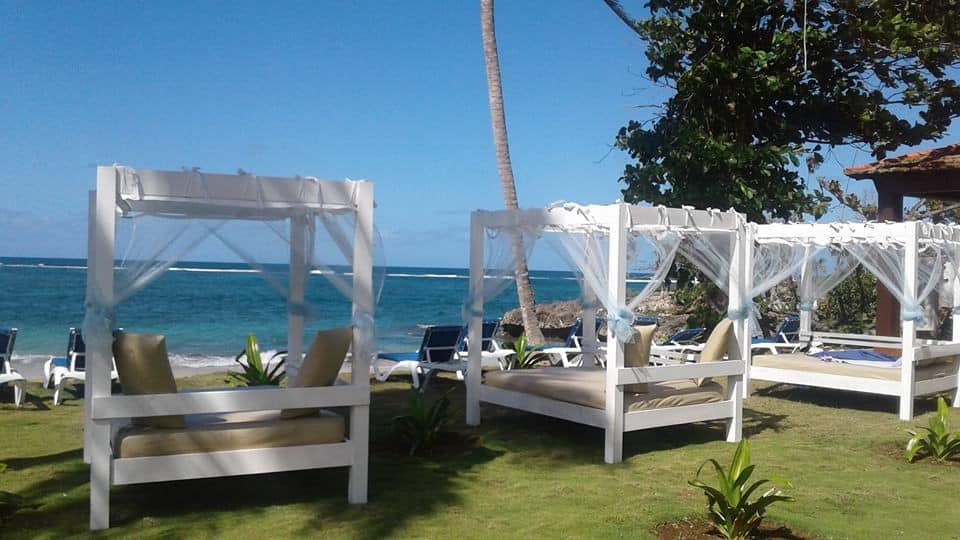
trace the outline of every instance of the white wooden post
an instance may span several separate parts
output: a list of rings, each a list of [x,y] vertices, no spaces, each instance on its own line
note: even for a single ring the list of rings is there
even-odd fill
[[[742,289],[744,298],[749,297],[753,289],[754,247],[754,228],[751,223],[737,229],[732,236],[734,258],[731,262],[730,282],[728,286],[731,293],[727,303],[733,303],[734,281],[738,281]],[[744,370],[741,381],[743,398],[749,397],[751,392],[749,375],[752,357],[751,341],[752,335],[751,329],[752,311],[746,320],[745,333],[738,338],[738,343],[746,343],[745,354],[740,355],[744,363]],[[750,297],[746,307],[752,308],[753,297]],[[736,272],[733,270],[739,266],[741,267]],[[735,279],[735,274],[739,275]]]
[[[88,191],[88,227],[87,256],[86,287],[85,303],[89,304],[92,300],[91,295],[96,282],[96,277],[94,272],[96,243],[96,216],[97,190]],[[92,435],[91,411],[92,397],[90,384],[84,384],[84,417],[83,438],[84,442],[83,457],[85,463],[91,463]]]
[[[304,320],[302,308],[304,304],[306,283],[309,278],[306,267],[306,240],[308,223],[305,216],[291,216],[290,221],[289,285],[288,307],[288,323],[287,356],[285,364],[285,370],[289,381],[296,376],[301,366],[303,355],[303,340]],[[311,233],[310,238],[312,244],[313,237]]]
[[[901,382],[899,414],[901,420],[911,420],[913,415],[915,365],[916,323],[912,320],[902,320]],[[904,290],[907,298],[916,298],[917,294],[918,258],[918,244],[919,222],[909,222],[904,224],[905,239],[904,250]]]
[[[623,354],[623,344],[612,336],[608,328],[605,380],[605,444],[604,459],[606,463],[618,463],[622,461],[623,445],[624,407],[623,387],[618,385],[620,369],[624,367]],[[609,243],[608,294],[617,307],[625,303],[626,285],[626,228],[628,221],[628,207],[621,202],[613,207],[613,212],[606,220],[609,225]]]
[[[812,310],[804,310],[799,310],[800,324],[799,334],[801,341],[811,339],[812,329]],[[807,274],[812,270],[808,267],[811,263],[810,258],[812,249],[812,245],[808,243],[805,247],[804,259],[804,263],[801,267],[800,279],[798,293],[799,297],[802,293],[805,280],[812,278]]]
[[[352,504],[366,503],[368,491],[370,360],[374,350],[372,320],[367,324],[354,325],[351,367],[351,385],[359,393],[366,396],[365,404],[352,406],[350,413],[350,440],[354,459],[349,472],[348,501]],[[353,313],[355,321],[359,315],[372,317],[375,310],[372,273],[373,259],[373,185],[368,182],[358,182],[355,186],[356,217],[353,252]]]
[[[951,318],[952,330],[952,343],[960,342],[960,317],[957,316],[957,312],[960,307],[960,272],[958,268],[954,268],[953,282],[952,285],[953,289],[952,312]],[[960,373],[958,373],[957,387],[954,391],[952,403],[952,407],[960,407]],[[954,253],[952,258],[956,261],[960,261],[960,243],[954,243],[952,244],[947,244],[947,249],[953,249]]]
[[[582,311],[581,320],[582,331],[581,354],[581,359],[580,368],[593,368],[599,351],[596,320],[597,314],[596,306],[597,300],[596,293],[590,287],[586,287],[582,290],[585,305]],[[609,330],[608,331],[608,345],[611,340]]]
[[[481,293],[484,285],[484,241],[485,225],[482,214],[474,211],[470,216],[469,289],[474,297],[470,299],[469,343],[474,344],[468,348],[468,367],[465,374],[466,398],[465,423],[473,427],[479,425],[481,420],[480,401],[482,374],[482,349],[479,345],[482,341],[482,322],[483,300]]]
[[[97,167],[97,188],[94,212],[89,219],[93,222],[88,255],[88,273],[92,274],[92,279],[88,279],[87,299],[98,301],[108,308],[113,306],[113,268],[115,233],[117,173],[115,167]],[[111,469],[110,420],[92,420],[89,411],[85,426],[90,433],[84,440],[89,443],[90,473],[90,510],[89,523],[91,531],[109,528]],[[87,339],[85,393],[86,401],[111,395],[111,343],[100,343],[102,337],[93,332],[87,334]]]
[[[741,360],[744,364],[744,374],[727,378],[726,398],[733,401],[733,415],[726,423],[726,441],[737,442],[742,438],[742,398],[749,394],[744,388],[750,367],[751,351],[750,320],[749,316],[734,322],[734,344],[728,347],[728,357],[732,360]],[[752,235],[748,234],[749,227],[742,224],[733,231],[730,241],[734,243],[728,285],[728,310],[740,311],[749,306],[744,300],[749,293],[749,275],[753,269],[749,259],[749,248],[752,244]]]

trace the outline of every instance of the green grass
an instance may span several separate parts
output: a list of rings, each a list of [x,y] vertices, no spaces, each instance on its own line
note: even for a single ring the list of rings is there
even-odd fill
[[[345,538],[650,538],[657,523],[705,514],[705,498],[686,482],[707,457],[728,462],[735,446],[723,442],[721,424],[688,425],[627,434],[622,465],[603,465],[602,430],[486,405],[481,428],[462,426],[463,384],[440,378],[430,389],[434,395],[456,386],[451,398],[457,410],[457,430],[480,438],[482,445],[434,458],[408,457],[396,448],[389,421],[406,407],[408,384],[401,382],[373,385],[370,496],[367,506],[347,505],[345,470],[328,470],[116,487],[112,489],[112,529],[95,536],[153,538],[229,538],[296,537]],[[750,438],[758,476],[780,476],[792,480],[797,503],[774,505],[769,518],[798,532],[825,538],[956,538],[960,503],[960,465],[908,464],[894,450],[907,441],[892,398],[769,386],[745,403],[745,435]],[[17,513],[0,526],[0,538],[44,538],[87,537],[88,516],[88,469],[82,460],[81,401],[71,394],[63,405],[52,408],[49,393],[32,384],[28,403],[20,410],[13,409],[10,391],[0,388],[0,458],[9,468],[0,478],[0,489],[22,495],[37,507]],[[181,387],[222,386],[223,376],[210,375],[181,380]],[[918,400],[919,410],[930,415],[934,400]]]

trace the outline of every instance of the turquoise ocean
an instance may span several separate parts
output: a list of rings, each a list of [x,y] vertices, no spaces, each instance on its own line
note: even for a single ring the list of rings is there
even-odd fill
[[[172,363],[183,367],[231,366],[248,333],[255,333],[264,351],[286,349],[286,303],[259,275],[240,263],[181,262],[117,308],[117,323],[127,331],[165,334]],[[18,327],[14,361],[32,363],[65,353],[69,328],[82,324],[86,277],[86,261],[81,259],[0,258],[0,327]],[[467,293],[468,273],[467,269],[442,268],[386,267],[376,315],[377,344],[380,350],[416,350],[426,324],[462,324],[461,307]],[[350,304],[321,276],[312,274],[307,296],[314,310],[304,334],[350,323]],[[572,272],[531,271],[538,303],[577,299],[580,289]],[[511,287],[486,306],[485,317],[498,317],[516,306],[516,291]]]

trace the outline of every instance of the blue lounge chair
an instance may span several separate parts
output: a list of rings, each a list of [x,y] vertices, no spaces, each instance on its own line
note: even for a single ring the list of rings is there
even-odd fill
[[[705,334],[706,329],[701,327],[699,328],[690,328],[679,331],[674,334],[658,345],[663,347],[674,346],[688,346],[698,344]]]
[[[374,377],[380,381],[386,381],[398,368],[408,371],[411,375],[414,388],[420,388],[420,374],[436,370],[455,371],[462,380],[465,362],[469,348],[467,326],[427,326],[419,350],[411,352],[389,352],[379,353],[373,365]],[[497,367],[502,369],[505,358],[514,352],[501,347],[495,338],[500,326],[500,320],[485,320],[482,325],[481,348],[484,367]]]
[[[751,349],[760,352],[772,354],[777,354],[783,350],[790,352],[795,352],[803,346],[799,339],[800,323],[800,317],[797,315],[791,315],[786,317],[771,338],[753,338],[751,342]]]
[[[409,352],[387,352],[379,353],[372,366],[375,378],[379,381],[385,381],[399,368],[407,370],[412,376],[414,389],[419,387],[419,363],[435,361],[441,362],[449,361],[453,356],[457,348],[464,343],[463,326],[430,326],[425,328],[421,345],[417,351]],[[388,363],[393,363],[387,367]]]
[[[16,407],[20,407],[25,396],[24,387],[25,381],[24,377],[13,369],[11,360],[17,334],[17,328],[0,328],[0,384],[5,384],[9,383],[13,386],[14,394],[14,402]]]
[[[44,387],[54,389],[54,405],[58,405],[61,401],[63,387],[68,380],[85,381],[85,343],[80,328],[70,328],[68,340],[67,352],[65,357],[51,357],[44,365]],[[111,371],[111,379],[115,381],[118,377],[114,360]]]

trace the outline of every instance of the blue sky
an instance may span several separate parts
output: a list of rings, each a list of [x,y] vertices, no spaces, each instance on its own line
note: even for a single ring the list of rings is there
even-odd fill
[[[86,192],[94,185],[95,165],[118,163],[142,168],[177,169],[186,166],[221,172],[245,171],[272,176],[311,175],[329,179],[366,178],[375,182],[378,226],[383,234],[388,265],[466,266],[468,213],[473,209],[502,207],[491,137],[477,1],[279,2],[148,2],[46,3],[0,0],[0,115],[6,128],[0,130],[0,225],[4,230],[0,256],[85,257]],[[635,106],[662,102],[665,94],[642,78],[644,45],[599,1],[566,0],[550,3],[498,1],[496,15],[510,143],[521,206],[536,207],[561,199],[595,203],[611,202],[620,196],[617,181],[627,156],[609,147],[619,126],[650,113]],[[837,175],[840,167],[870,160],[868,155],[844,151],[817,174]]]

